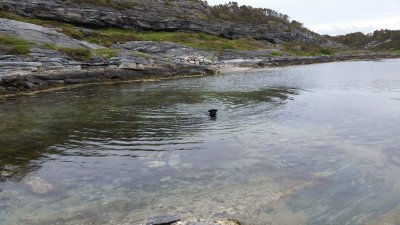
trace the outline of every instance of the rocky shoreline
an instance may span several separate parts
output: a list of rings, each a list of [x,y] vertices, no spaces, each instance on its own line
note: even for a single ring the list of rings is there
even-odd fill
[[[227,71],[248,68],[262,68],[353,60],[372,60],[386,58],[400,58],[400,53],[379,53],[368,51],[361,54],[350,53],[350,54],[339,53],[323,56],[292,56],[279,45],[266,44],[261,50],[203,50],[172,42],[160,41],[128,41],[121,43],[114,43],[108,47],[76,39],[63,33],[57,28],[43,26],[11,19],[0,18],[0,61],[0,97],[12,96],[85,84],[100,83],[109,83],[155,79],[166,79],[185,76],[187,77],[196,76],[212,75]],[[78,28],[86,32],[94,32],[88,28]],[[26,53],[19,52],[25,47]],[[8,1],[8,3],[16,3],[16,1]],[[22,7],[19,3],[17,8]]]
[[[360,60],[372,60],[396,58],[400,56],[389,54],[372,54],[368,55],[319,56],[311,57],[271,57],[257,58],[251,57],[243,58],[219,59],[215,62],[211,63],[202,63],[202,58],[197,56],[199,60],[185,63],[179,62],[180,63],[163,62],[142,64],[135,62],[124,62],[120,60],[103,62],[87,62],[83,63],[68,61],[63,62],[60,58],[50,58],[31,60],[19,58],[15,56],[0,56],[0,70],[3,76],[0,76],[0,96],[12,96],[57,88],[70,87],[83,84],[102,83],[113,83],[131,81],[139,81],[153,79],[164,79],[182,77],[213,75],[233,70],[258,68],[279,67],[294,65],[300,65],[341,61]],[[42,53],[36,52],[37,56]]]

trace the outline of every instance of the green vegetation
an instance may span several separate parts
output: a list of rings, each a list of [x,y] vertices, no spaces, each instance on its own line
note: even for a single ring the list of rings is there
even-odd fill
[[[27,55],[30,51],[31,44],[28,42],[24,40],[14,37],[7,35],[0,35],[0,52],[5,52],[6,54],[21,55]]]
[[[316,45],[309,44],[297,42],[288,42],[290,43],[285,43],[283,44],[284,50],[288,52],[290,54],[298,56],[312,56],[325,55],[329,55],[333,54],[336,50],[332,48],[324,47],[323,47]]]
[[[111,29],[108,29],[104,30],[100,30],[88,33],[86,33],[84,38],[82,40],[104,46],[109,47],[113,44],[122,44],[131,41],[138,41],[137,33],[131,30]]]
[[[89,49],[83,48],[70,48],[62,47],[52,44],[45,43],[47,44],[43,44],[42,47],[54,50],[59,51],[69,56],[74,59],[79,61],[83,61],[88,59],[93,56],[93,51],[92,53]]]
[[[279,13],[273,10],[264,8],[254,8],[250,6],[245,5],[241,6],[236,2],[229,2],[229,3],[213,6],[208,6],[212,13],[215,18],[225,21],[229,21],[249,23],[256,23],[256,24],[272,22],[277,22],[285,24],[290,24],[289,16],[285,15],[286,14]]]
[[[92,55],[91,51],[87,49],[83,48],[59,48],[59,50],[72,58],[79,61],[84,61],[90,58]]]
[[[100,49],[94,50],[94,54],[98,56],[100,56],[104,58],[109,59],[117,56],[118,54],[119,53],[115,50],[108,48],[104,48]]]
[[[71,0],[73,1],[82,4],[96,5],[97,6],[109,7],[120,10],[127,9],[131,8],[137,5],[139,3],[135,0]]]
[[[367,48],[380,51],[384,50],[388,50],[393,51],[400,50],[400,30],[380,30],[372,33],[366,34],[359,32],[343,35],[331,37],[327,37],[333,40],[347,45],[352,47],[359,48]]]
[[[200,33],[171,32],[139,32],[131,30],[113,29],[99,30],[100,35],[100,42],[124,43],[124,42],[133,40],[146,41],[166,41],[173,42],[200,49],[209,50],[221,51],[226,49],[243,50],[255,50],[263,48],[263,44],[251,38],[242,38],[233,40],[222,38],[217,36]]]
[[[273,51],[267,56],[272,57],[278,57],[282,56],[282,53],[278,51]]]
[[[81,61],[86,60],[92,57],[93,56],[100,56],[107,59],[117,56],[118,51],[111,49],[107,48],[103,48],[91,51],[89,49],[83,48],[66,48],[51,44],[42,44],[42,47],[62,52],[76,60],[80,60]]]

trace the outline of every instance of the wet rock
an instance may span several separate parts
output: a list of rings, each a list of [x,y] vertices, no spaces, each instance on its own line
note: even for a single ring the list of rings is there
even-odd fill
[[[25,185],[27,185],[32,191],[33,192],[39,194],[45,194],[50,192],[54,190],[54,186],[43,179],[39,177],[34,177],[30,179],[26,181],[25,180]]]
[[[241,225],[241,223],[237,220],[231,219],[225,219],[227,220],[222,220],[215,222],[219,225]]]
[[[184,225],[217,225],[219,224],[213,223],[199,222],[190,222]],[[179,225],[181,224],[176,224]]]
[[[174,225],[241,225],[241,224],[238,220],[230,219],[220,220],[212,222],[204,219],[191,219],[187,220],[182,220],[178,222],[174,223]]]
[[[9,92],[17,92],[20,90],[18,88],[14,87],[6,87],[6,90]]]
[[[35,86],[32,82],[28,81],[24,81],[26,82],[23,82],[23,86],[27,89],[31,89]]]
[[[7,92],[6,88],[1,86],[0,87],[0,94],[6,94]]]
[[[84,80],[82,79],[65,79],[64,82],[66,84],[79,84],[84,82]]]
[[[181,219],[179,216],[175,215],[160,215],[162,216],[157,216],[149,218],[145,221],[144,225],[168,225],[172,224],[181,220]]]

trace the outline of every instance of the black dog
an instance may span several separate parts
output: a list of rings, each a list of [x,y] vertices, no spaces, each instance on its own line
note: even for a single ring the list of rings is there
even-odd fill
[[[215,118],[217,115],[217,111],[219,110],[215,109],[212,109],[208,111],[209,113],[209,115],[211,118]]]

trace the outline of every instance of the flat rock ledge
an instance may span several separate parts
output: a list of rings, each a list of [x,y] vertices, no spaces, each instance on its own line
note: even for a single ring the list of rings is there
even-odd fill
[[[216,70],[205,66],[181,64],[161,64],[145,65],[133,63],[122,63],[119,65],[90,65],[80,64],[70,65],[74,68],[59,70],[43,70],[41,62],[0,62],[0,69],[4,71],[11,69],[8,75],[0,76],[0,95],[12,95],[36,91],[44,90],[56,87],[63,87],[71,85],[94,83],[111,82],[163,78],[179,76],[211,75],[216,73]],[[18,73],[14,73],[16,68],[18,68]]]
[[[183,219],[179,216],[177,215],[158,215],[160,216],[151,217],[145,220],[143,224],[141,225],[241,225],[241,224],[238,220],[230,219],[226,219],[214,221],[209,221],[202,219]]]

